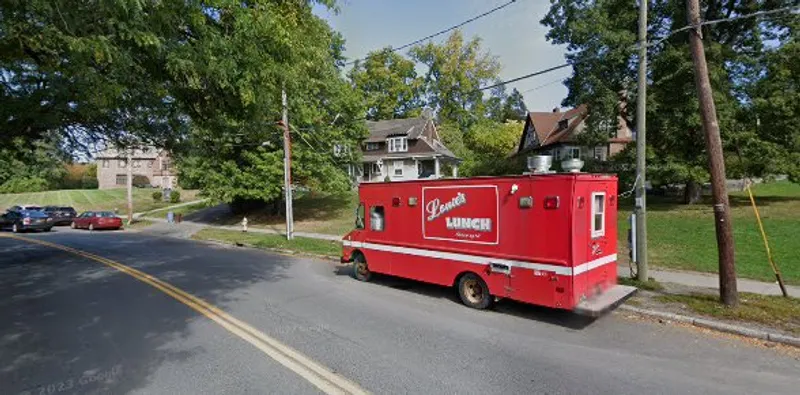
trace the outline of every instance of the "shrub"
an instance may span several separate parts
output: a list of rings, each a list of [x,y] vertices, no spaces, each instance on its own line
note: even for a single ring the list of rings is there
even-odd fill
[[[16,177],[8,180],[0,186],[0,193],[15,193],[36,192],[40,192],[48,190],[48,181],[40,177],[32,177],[16,178]]]
[[[152,193],[152,197],[155,202],[159,202],[162,201],[163,197],[163,195],[161,191],[156,191]]]
[[[176,203],[180,202],[180,192],[177,190],[172,190],[170,194],[170,202],[172,203]]]

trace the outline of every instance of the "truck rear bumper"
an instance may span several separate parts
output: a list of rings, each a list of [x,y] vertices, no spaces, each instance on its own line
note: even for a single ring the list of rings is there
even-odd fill
[[[590,299],[585,300],[577,304],[573,311],[579,314],[593,317],[597,317],[604,314],[620,305],[627,299],[635,294],[637,290],[634,286],[616,285],[615,286],[596,296]]]

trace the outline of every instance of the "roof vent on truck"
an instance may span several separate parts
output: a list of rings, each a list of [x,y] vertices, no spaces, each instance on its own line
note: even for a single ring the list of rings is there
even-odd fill
[[[544,174],[555,173],[550,168],[552,164],[552,156],[548,155],[536,155],[527,157],[527,166],[530,172],[534,174]]]

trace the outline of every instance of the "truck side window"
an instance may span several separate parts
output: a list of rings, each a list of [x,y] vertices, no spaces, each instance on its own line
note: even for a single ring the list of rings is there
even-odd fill
[[[365,225],[364,224],[365,207],[363,203],[360,203],[356,211],[356,218],[355,225],[356,229],[364,229]]]
[[[591,208],[592,222],[592,231],[591,236],[594,238],[604,236],[605,232],[605,192],[596,192],[592,194],[592,204]]]
[[[373,206],[370,210],[370,229],[373,231],[384,231],[384,222],[385,218],[384,211],[384,206]]]

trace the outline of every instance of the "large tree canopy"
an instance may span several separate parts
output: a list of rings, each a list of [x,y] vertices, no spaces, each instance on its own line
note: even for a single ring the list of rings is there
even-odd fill
[[[412,48],[411,57],[428,68],[425,77],[426,98],[428,105],[436,111],[440,119],[455,122],[464,127],[471,125],[480,120],[486,112],[483,92],[478,89],[498,79],[500,65],[496,58],[481,50],[479,37],[465,42],[462,33],[456,30],[443,44],[430,43]]]
[[[752,12],[785,6],[794,2],[777,0],[755,1],[704,1],[704,20],[733,18],[729,21],[702,27],[711,80],[730,174],[738,176],[757,176],[769,172],[797,173],[797,169],[789,159],[798,148],[779,142],[778,136],[791,135],[791,129],[771,130],[757,127],[756,114],[764,112],[786,113],[787,108],[777,97],[789,97],[797,90],[788,84],[788,92],[781,92],[770,80],[783,87],[779,70],[800,63],[800,58],[785,47],[796,40],[797,14],[776,14],[759,18],[735,18]],[[637,3],[623,0],[579,1],[555,0],[542,23],[550,28],[547,37],[551,42],[568,46],[567,61],[573,65],[574,75],[565,82],[570,92],[563,105],[574,106],[586,103],[590,109],[588,132],[602,138],[611,135],[618,111],[619,93],[626,93],[631,104],[636,96],[636,67]],[[648,80],[648,149],[653,151],[648,167],[655,182],[701,182],[707,179],[707,164],[694,82],[687,32],[669,33],[687,25],[684,0],[651,2],[648,33],[652,41],[663,38],[648,48],[649,65]]]
[[[311,11],[313,2],[334,6],[334,0],[281,1],[277,0],[152,1],[130,0],[4,0],[0,20],[0,138],[5,145],[11,138],[37,139],[53,131],[77,144],[100,140],[112,143],[136,142],[168,146],[184,159],[188,179],[202,172],[203,185],[213,197],[228,201],[242,197],[268,200],[280,196],[277,172],[281,172],[280,130],[274,124],[280,119],[282,87],[288,92],[291,123],[297,134],[302,126],[318,146],[296,145],[295,178],[298,182],[324,185],[342,180],[344,173],[331,158],[331,144],[353,145],[362,134],[362,127],[353,121],[361,112],[361,105],[341,75],[343,39]],[[320,127],[332,123],[338,113],[340,121],[329,127]]]
[[[349,77],[357,91],[361,93],[367,107],[367,118],[371,120],[377,120],[412,117],[419,114],[422,106],[422,98],[423,80],[417,76],[414,62],[391,50],[391,47],[380,51],[370,52],[363,63],[357,62],[349,73]]]

